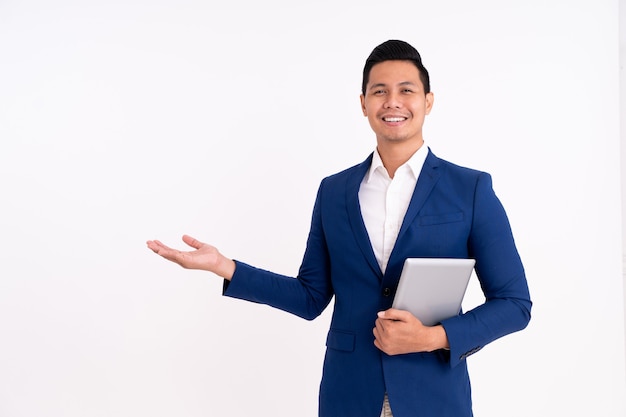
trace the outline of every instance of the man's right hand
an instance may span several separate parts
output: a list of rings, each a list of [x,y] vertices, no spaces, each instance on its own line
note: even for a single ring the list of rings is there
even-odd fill
[[[225,257],[214,247],[208,244],[201,242],[191,236],[185,235],[181,238],[185,243],[196,250],[190,251],[182,251],[171,248],[156,240],[147,241],[148,248],[164,258],[170,261],[174,262],[187,269],[192,269],[205,270],[216,274],[228,280],[232,279],[235,269],[235,265],[234,261]]]

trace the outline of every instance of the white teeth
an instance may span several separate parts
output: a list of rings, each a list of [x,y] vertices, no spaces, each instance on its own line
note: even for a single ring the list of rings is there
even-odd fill
[[[406,120],[406,118],[402,117],[388,117],[383,119],[387,122],[400,122]]]

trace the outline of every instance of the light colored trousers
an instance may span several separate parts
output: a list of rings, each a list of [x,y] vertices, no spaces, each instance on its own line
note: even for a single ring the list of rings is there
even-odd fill
[[[393,417],[391,410],[390,405],[387,394],[385,394],[383,405],[383,406],[380,417]]]

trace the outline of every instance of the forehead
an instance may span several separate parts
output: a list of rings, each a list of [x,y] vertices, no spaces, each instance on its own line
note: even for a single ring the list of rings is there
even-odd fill
[[[412,83],[423,87],[421,82],[419,70],[412,61],[391,60],[378,63],[372,67],[369,75],[368,86],[377,85],[392,85],[404,83]]]

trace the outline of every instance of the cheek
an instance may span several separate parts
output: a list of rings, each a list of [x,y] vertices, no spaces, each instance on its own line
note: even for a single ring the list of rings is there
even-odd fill
[[[415,106],[414,109],[414,114],[420,116],[418,117],[422,117],[429,113],[429,110],[425,103],[419,103],[421,104]]]

